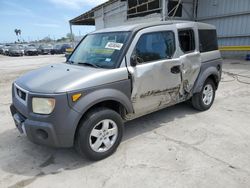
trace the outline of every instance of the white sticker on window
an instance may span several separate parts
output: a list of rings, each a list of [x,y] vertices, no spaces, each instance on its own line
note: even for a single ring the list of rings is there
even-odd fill
[[[110,49],[121,50],[121,49],[123,45],[123,43],[109,42],[108,42],[105,47],[106,48]]]
[[[105,60],[106,62],[110,62],[111,60],[111,58],[106,58]]]

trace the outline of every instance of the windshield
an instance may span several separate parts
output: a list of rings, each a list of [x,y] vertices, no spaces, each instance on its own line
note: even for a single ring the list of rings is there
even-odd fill
[[[116,67],[118,59],[122,53],[123,47],[128,38],[129,34],[129,32],[114,32],[110,33],[103,33],[91,34],[89,35],[81,42],[68,61],[69,62],[73,64],[77,64],[82,65],[86,64],[91,65],[94,67],[107,68],[111,69]]]
[[[28,46],[24,49],[37,49],[33,46]]]
[[[13,46],[9,49],[14,50],[19,50],[22,49],[18,46]]]

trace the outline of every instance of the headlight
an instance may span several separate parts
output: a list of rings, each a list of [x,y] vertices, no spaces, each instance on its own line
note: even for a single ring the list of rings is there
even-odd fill
[[[34,98],[36,97],[32,98],[32,109],[34,113],[40,114],[44,114],[48,115],[48,114],[52,113],[53,109],[54,111],[55,103],[55,99],[51,98]]]

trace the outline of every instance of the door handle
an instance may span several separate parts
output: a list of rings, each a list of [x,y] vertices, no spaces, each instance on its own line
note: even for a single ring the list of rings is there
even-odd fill
[[[171,69],[171,73],[176,74],[180,73],[180,65],[176,65],[178,66],[173,66]]]

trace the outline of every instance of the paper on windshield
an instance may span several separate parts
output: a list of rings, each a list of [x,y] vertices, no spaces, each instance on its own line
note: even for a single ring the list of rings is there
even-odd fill
[[[110,49],[121,50],[121,49],[123,45],[123,43],[109,42],[108,42],[105,47],[106,48]]]

